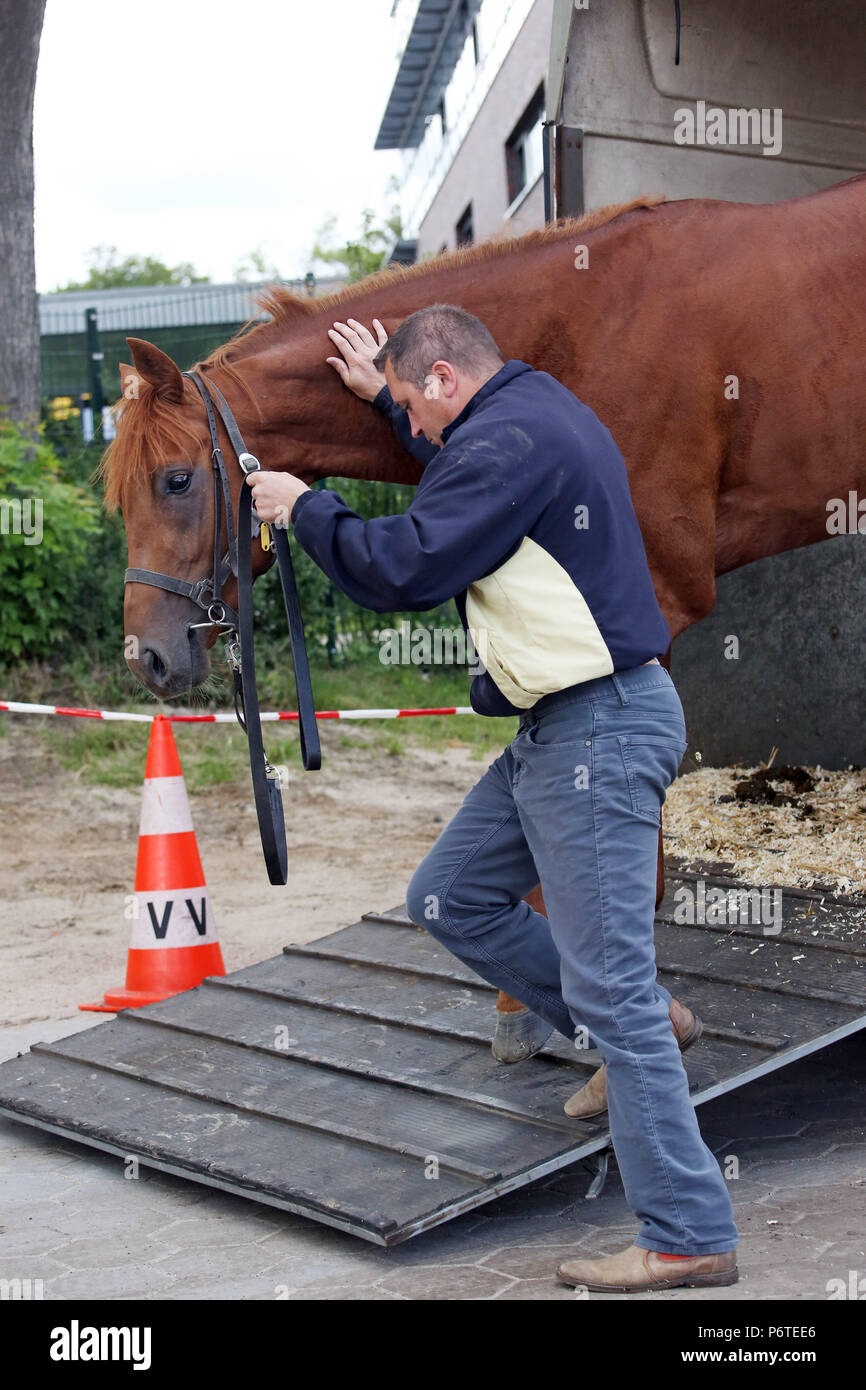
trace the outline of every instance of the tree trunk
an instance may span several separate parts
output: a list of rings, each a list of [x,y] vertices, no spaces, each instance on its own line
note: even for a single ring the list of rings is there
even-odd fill
[[[34,247],[33,100],[45,0],[0,0],[0,406],[9,406],[12,419],[31,422],[38,417],[41,391],[38,304],[36,292]]]

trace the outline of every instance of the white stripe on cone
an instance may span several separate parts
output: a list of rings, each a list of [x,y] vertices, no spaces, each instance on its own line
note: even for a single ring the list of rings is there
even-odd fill
[[[144,782],[139,832],[141,836],[187,832],[194,830],[183,776],[182,776],[146,778]]]
[[[130,941],[130,949],[160,949],[216,943],[218,939],[213,922],[206,886],[192,888],[145,892],[137,891]]]

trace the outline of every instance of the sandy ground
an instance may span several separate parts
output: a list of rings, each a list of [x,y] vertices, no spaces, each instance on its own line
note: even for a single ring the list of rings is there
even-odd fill
[[[284,944],[307,942],[358,920],[365,911],[387,909],[403,901],[410,875],[488,764],[460,748],[379,757],[361,750],[333,747],[339,731],[322,728],[323,769],[315,774],[295,774],[285,798],[290,870],[285,889],[268,884],[248,778],[190,795],[192,813],[227,972],[277,954]],[[73,774],[55,768],[18,724],[0,744],[0,893],[0,1026],[70,1016],[81,1002],[95,1001],[124,981],[130,927],[123,911],[134,880],[140,800],[138,792],[82,785]]]

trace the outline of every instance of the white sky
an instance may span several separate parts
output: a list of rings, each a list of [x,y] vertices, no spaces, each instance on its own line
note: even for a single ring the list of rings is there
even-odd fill
[[[36,253],[38,289],[43,292],[87,275],[85,253],[99,243],[117,246],[120,254],[152,255],[170,264],[187,261],[216,281],[231,281],[236,263],[258,247],[288,279],[306,272],[316,231],[329,212],[337,213],[340,232],[356,234],[365,205],[382,214],[392,205],[386,185],[401,163],[397,151],[374,152],[373,146],[397,67],[389,0],[145,0],[47,0],[35,101]]]

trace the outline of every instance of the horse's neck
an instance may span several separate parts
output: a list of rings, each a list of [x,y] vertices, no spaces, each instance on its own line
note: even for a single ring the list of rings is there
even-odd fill
[[[553,266],[569,248],[543,243],[520,252],[509,251],[461,266],[434,266],[423,272],[352,296],[326,313],[318,310],[292,318],[259,354],[235,364],[257,400],[262,419],[258,424],[245,412],[254,436],[261,439],[269,467],[301,472],[308,479],[337,476],[386,481],[418,482],[422,470],[399,444],[385,417],[347,389],[324,359],[339,355],[327,332],[333,322],[351,317],[370,326],[375,316],[391,331],[414,310],[432,303],[457,303],[479,317],[489,327],[506,358],[522,358],[557,375],[574,389],[573,355],[566,372],[562,358],[567,347],[552,321],[554,305],[562,306],[542,265],[545,259]],[[593,297],[602,298],[599,287],[580,295],[582,326],[589,332],[603,315],[593,311]],[[546,285],[545,303],[539,303],[539,285]]]
[[[329,477],[360,478],[381,481],[417,482],[422,470],[398,442],[384,415],[346,389],[325,357],[338,355],[327,334],[332,318],[304,325],[303,332],[271,345],[263,352],[234,364],[249,393],[247,399],[225,375],[220,379],[226,394],[232,392],[248,449],[259,456],[262,466],[279,471],[292,471],[308,481]]]

